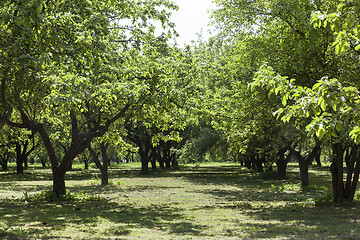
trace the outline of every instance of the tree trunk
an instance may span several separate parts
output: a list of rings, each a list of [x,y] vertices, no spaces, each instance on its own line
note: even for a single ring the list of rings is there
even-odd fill
[[[157,169],[156,165],[156,161],[157,160],[153,159],[151,161],[152,172],[153,170],[155,172]]]
[[[316,160],[317,166],[320,167],[322,166],[321,161],[321,149],[320,149],[318,154],[317,154],[315,158]]]
[[[349,148],[344,149],[345,156],[344,158],[346,165],[347,168],[349,168],[350,160],[352,152],[352,148],[348,147]]]
[[[101,150],[102,154],[103,162],[103,166],[101,170],[101,185],[108,185],[109,180],[108,169],[109,160],[107,154],[107,150],[108,144],[106,144],[103,142],[101,142],[100,145]]]
[[[286,164],[285,157],[286,149],[280,149],[278,153],[278,160],[276,162],[277,169],[279,177],[281,178],[285,178],[286,176],[287,162]]]
[[[354,175],[353,180],[351,186],[349,190],[349,193],[348,200],[351,201],[355,198],[354,197],[356,190],[359,179],[360,171],[360,159],[359,154],[357,154],[356,165],[354,172]]]
[[[57,168],[58,169],[53,169],[53,192],[58,196],[64,195],[66,194],[65,179],[65,171],[61,171]]]
[[[89,168],[89,159],[86,157],[85,156],[83,160],[84,164],[84,170],[88,170]]]
[[[146,158],[141,158],[141,172],[145,174],[149,173],[149,171],[148,162],[149,162],[147,158],[145,159]]]
[[[256,158],[256,171],[257,173],[261,173],[264,172],[263,166],[263,162],[265,162],[265,157],[263,156],[264,157],[260,157],[259,154]]]
[[[2,161],[1,164],[3,172],[4,171],[8,171],[8,161]]]
[[[301,181],[301,185],[304,186],[302,187],[309,186],[309,173],[308,175],[309,164],[307,162],[303,161],[299,161],[300,175]]]
[[[336,143],[332,145],[333,151],[333,152],[335,156],[331,165],[330,170],[332,174],[332,180],[333,190],[334,200],[339,203],[343,202],[344,198],[344,193],[343,172],[343,156],[344,152],[343,151],[343,147],[341,143]]]
[[[23,159],[21,157],[17,157],[16,160],[16,164],[17,174],[22,174],[23,172]]]
[[[253,155],[250,157],[251,161],[251,169],[254,171],[256,171],[256,157],[257,156]]]
[[[106,186],[104,185],[108,185],[109,181],[109,176],[108,171],[102,168],[101,170],[100,168],[101,176],[101,185]]]
[[[245,167],[249,169],[250,171],[251,167],[251,156],[247,157],[244,161],[245,161]]]
[[[8,171],[8,163],[10,154],[6,149],[5,154],[4,152],[1,156],[1,163],[0,161],[2,168],[3,171]]]
[[[20,142],[16,142],[15,145],[16,156],[17,172],[17,173],[22,174],[25,166],[25,170],[28,166],[27,161],[27,158],[30,154],[35,148],[34,143],[33,146],[30,150],[27,150],[29,142],[30,141],[26,141],[23,146],[22,146]],[[24,168],[23,166],[24,163]]]
[[[354,171],[355,164],[357,159],[358,151],[358,145],[356,145],[351,148],[346,149],[345,160],[347,168],[347,177],[345,186],[344,197],[345,199],[349,199],[350,197],[350,191],[352,183],[352,179]]]
[[[157,156],[156,149],[155,147],[152,147],[151,150],[150,158],[152,170],[154,172],[156,172],[157,168],[156,164],[156,160]]]
[[[149,169],[148,165],[149,161],[149,154],[148,156],[149,148],[147,146],[143,147],[144,146],[140,146],[139,149],[139,153],[141,160],[141,172],[145,174],[149,173]]]
[[[16,142],[15,144],[16,160],[16,166],[17,172],[18,174],[22,174],[23,172],[23,157],[22,155],[21,146],[19,142]]]
[[[170,148],[169,150],[168,145],[164,144],[163,147],[163,159],[165,163],[166,168],[169,169],[171,168],[171,163],[170,152]]]
[[[171,161],[172,165],[175,169],[179,167],[178,161],[177,158],[178,160],[178,155],[176,153],[172,153],[171,156]]]
[[[161,169],[165,169],[165,165],[163,157],[161,156],[161,152],[159,148],[157,148],[157,159],[159,163],[159,165]]]

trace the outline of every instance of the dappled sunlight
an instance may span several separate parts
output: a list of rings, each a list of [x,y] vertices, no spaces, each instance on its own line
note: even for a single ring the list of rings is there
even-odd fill
[[[29,196],[34,191],[43,191],[51,186],[49,181],[29,181],[25,178],[21,181],[7,182],[7,189],[0,191],[3,197],[0,201],[1,218],[0,224],[9,236],[30,236],[41,238],[49,237],[78,239],[91,237],[98,238],[105,236],[117,238],[139,239],[146,234],[152,239],[188,238],[195,239],[216,239],[260,238],[291,239],[295,236],[303,238],[321,236],[335,237],[344,231],[331,227],[337,225],[344,229],[349,229],[347,236],[351,237],[359,233],[351,227],[360,221],[360,212],[356,205],[347,207],[315,207],[313,199],[324,194],[327,188],[321,184],[326,182],[328,174],[320,169],[312,167],[311,174],[318,184],[305,190],[300,187],[296,173],[296,167],[291,165],[288,178],[284,180],[274,179],[249,172],[236,165],[212,166],[203,166],[199,167],[183,166],[180,171],[167,171],[145,176],[128,172],[123,176],[124,169],[113,166],[109,185],[103,187],[95,178],[97,171],[73,171],[66,182],[69,192],[75,194],[81,192],[95,195],[99,200],[69,200],[62,202],[39,202],[19,201],[19,193],[28,190]],[[332,224],[328,224],[328,219],[336,215]]]

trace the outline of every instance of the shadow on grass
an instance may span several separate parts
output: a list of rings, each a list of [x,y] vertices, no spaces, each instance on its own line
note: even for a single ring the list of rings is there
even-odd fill
[[[300,239],[327,239],[331,238],[340,239],[358,239],[360,232],[358,225],[360,220],[359,216],[360,212],[359,208],[359,204],[351,204],[353,205],[348,207],[342,206],[341,208],[333,207],[312,207],[292,205],[283,206],[275,208],[267,208],[265,207],[256,211],[252,211],[252,216],[255,220],[252,226],[259,230],[251,232],[250,237],[253,238],[258,238],[269,237],[269,232],[272,237],[284,237]]]
[[[0,201],[0,217],[9,230],[6,236],[12,239],[22,239],[30,234],[36,233],[39,236],[46,236],[46,232],[62,231],[67,226],[84,227],[83,231],[89,234],[94,234],[102,231],[106,231],[106,236],[112,236],[116,237],[129,235],[134,230],[139,227],[150,229],[158,229],[180,235],[184,234],[199,235],[198,228],[204,228],[204,226],[194,224],[188,220],[181,214],[182,210],[168,205],[161,206],[137,207],[125,204],[123,205],[108,201],[104,199],[99,201],[81,202],[32,202],[28,203],[18,202]],[[110,222],[112,226],[106,226],[106,229],[102,229],[98,225],[101,221]],[[26,227],[27,231],[21,231],[21,227]]]
[[[245,231],[248,239],[263,238],[302,239],[327,238],[341,238],[356,239],[360,232],[357,226],[360,214],[358,207],[340,208],[333,207],[317,208],[310,206],[297,205],[297,203],[322,193],[318,190],[302,191],[295,190],[283,191],[275,191],[270,188],[272,184],[279,186],[285,182],[299,183],[298,170],[296,166],[289,166],[288,176],[286,180],[268,178],[265,174],[253,174],[237,165],[229,166],[214,166],[182,167],[177,171],[161,171],[146,175],[139,174],[139,170],[113,166],[110,170],[110,179],[138,178],[142,180],[133,185],[115,185],[103,186],[80,183],[69,187],[70,191],[91,193],[103,196],[111,195],[114,191],[126,193],[133,192],[144,192],[156,190],[164,190],[178,188],[177,195],[184,188],[183,193],[198,193],[189,196],[207,196],[214,202],[205,202],[185,208],[187,199],[183,200],[175,199],[178,205],[173,203],[163,204],[156,203],[146,206],[137,203],[141,198],[135,200],[116,203],[109,198],[94,202],[37,203],[17,203],[0,201],[0,219],[9,227],[16,229],[7,231],[11,238],[24,238],[30,234],[44,238],[48,232],[62,231],[70,226],[95,238],[99,232],[104,232],[105,236],[112,237],[126,238],[139,229],[154,230],[169,234],[173,239],[184,237],[194,238],[213,237],[217,233],[219,238],[224,237],[240,238]],[[247,216],[251,220],[243,221],[227,215],[221,221],[233,226],[224,225],[221,234],[210,230],[213,225],[196,221],[184,213],[185,211],[194,213],[193,218],[197,217],[195,212],[205,212],[210,215],[225,210],[226,214],[237,213]],[[67,179],[76,180],[91,180],[99,174],[98,169],[92,169],[86,172],[78,171],[67,172]],[[328,183],[328,169],[312,168],[310,174],[311,180],[319,185]],[[190,183],[188,188],[178,185],[164,185],[158,186],[145,181],[161,177],[161,181],[170,181],[174,178]],[[17,181],[33,181],[32,177],[23,177]],[[16,226],[27,226],[24,231],[20,231]],[[170,191],[165,197],[174,194]],[[214,224],[223,224],[220,221]],[[13,176],[9,174],[6,178]]]

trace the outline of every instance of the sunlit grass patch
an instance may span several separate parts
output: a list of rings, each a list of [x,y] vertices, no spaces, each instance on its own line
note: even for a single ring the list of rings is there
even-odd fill
[[[95,169],[84,171],[73,171],[66,182],[71,197],[63,201],[52,201],[47,192],[49,188],[45,181],[30,181],[27,177],[1,183],[6,186],[6,191],[0,189],[4,197],[0,199],[0,234],[0,238],[25,239],[147,239],[300,239],[336,239],[357,236],[360,232],[356,226],[360,223],[360,211],[356,202],[352,205],[347,206],[325,205],[317,208],[315,201],[328,192],[329,175],[323,168],[311,168],[312,186],[306,190],[301,188],[296,165],[290,165],[288,179],[280,179],[262,178],[235,164],[227,165],[202,163],[199,167],[184,166],[178,171],[166,171],[148,175],[141,175],[132,168],[126,169],[126,165],[113,165],[110,172],[111,185],[100,186],[99,172]],[[98,196],[99,200],[93,201],[87,197]],[[27,198],[21,194],[27,191]],[[5,197],[19,201],[5,200]],[[27,186],[32,186],[28,192]],[[333,223],[328,223],[331,218]]]

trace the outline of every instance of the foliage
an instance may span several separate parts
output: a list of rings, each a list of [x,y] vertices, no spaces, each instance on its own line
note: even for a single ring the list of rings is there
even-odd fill
[[[268,89],[270,94],[280,95],[285,108],[280,108],[274,113],[285,122],[289,122],[291,118],[302,119],[307,122],[306,129],[310,136],[316,135],[320,139],[325,137],[329,139],[340,137],[345,138],[349,136],[358,144],[360,139],[358,128],[355,124],[358,123],[358,105],[359,101],[358,90],[354,87],[343,87],[341,83],[335,79],[321,78],[312,88],[308,88],[294,85],[294,80],[283,77],[273,72],[272,68],[264,66],[259,71],[254,81],[250,86],[253,88],[257,86],[263,87]]]
[[[360,6],[358,1],[350,1],[340,0],[335,11],[325,12],[318,11],[313,14],[312,22],[315,27],[319,28],[323,27],[326,28],[329,24],[337,39],[333,42],[333,46],[335,46],[335,52],[338,54],[346,51],[350,48],[356,51],[360,51],[360,37],[359,26]]]
[[[285,182],[278,186],[273,184],[269,187],[272,191],[283,192],[302,191],[317,190],[328,190],[324,186],[312,185],[304,187],[299,183],[287,182]]]
[[[333,206],[334,202],[334,199],[332,194],[329,193],[314,199],[314,202],[316,207],[320,207]]]

